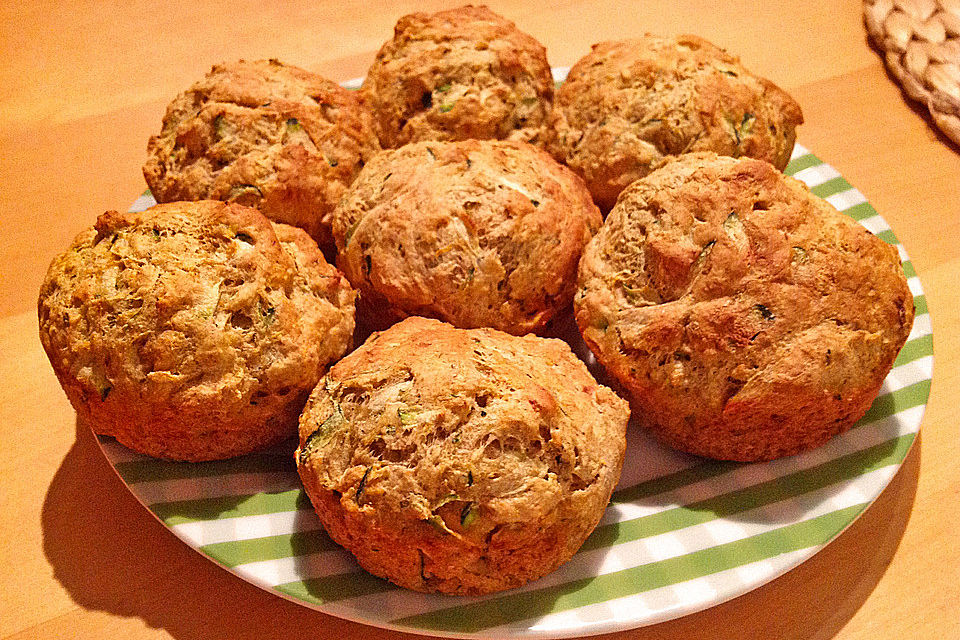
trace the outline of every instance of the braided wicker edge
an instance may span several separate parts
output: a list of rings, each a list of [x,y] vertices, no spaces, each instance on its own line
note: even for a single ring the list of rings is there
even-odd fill
[[[946,41],[948,34],[956,38],[952,43],[960,44],[960,2],[948,0],[864,0],[864,20],[871,42],[883,55],[886,66],[909,96],[927,107],[934,122],[951,140],[960,146],[960,90],[953,73],[936,73],[941,67],[930,68],[929,62],[951,64],[955,67],[960,64],[960,46],[953,47],[954,55],[944,56],[943,48],[936,46]],[[926,70],[932,72],[937,85],[950,89],[957,97],[940,90],[937,86],[929,87],[922,76]]]

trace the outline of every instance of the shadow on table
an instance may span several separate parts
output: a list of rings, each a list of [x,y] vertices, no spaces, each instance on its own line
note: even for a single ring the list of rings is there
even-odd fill
[[[90,611],[101,611],[117,616],[138,618],[151,627],[165,629],[174,639],[252,639],[318,637],[372,637],[373,629],[358,624],[330,617],[284,600],[247,583],[220,568],[180,541],[146,510],[123,485],[103,455],[90,429],[77,421],[76,440],[57,471],[46,494],[42,511],[43,549],[54,575],[78,605]],[[102,623],[122,637],[124,629],[136,629],[136,623]],[[409,636],[376,630],[376,638],[404,638]],[[68,624],[56,618],[45,625]]]

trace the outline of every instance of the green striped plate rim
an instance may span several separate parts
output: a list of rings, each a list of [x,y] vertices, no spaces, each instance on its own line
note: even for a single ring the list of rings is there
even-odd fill
[[[768,463],[741,464],[704,461],[660,447],[637,428],[630,428],[624,473],[603,519],[575,557],[557,571],[522,588],[483,597],[459,598],[415,593],[398,588],[361,570],[351,556],[326,537],[299,483],[292,459],[292,445],[231,460],[198,464],[163,462],[134,454],[110,438],[100,437],[101,448],[134,495],[184,542],[237,575],[282,597],[336,616],[381,627],[446,637],[535,638],[575,637],[639,627],[695,612],[748,592],[805,561],[849,526],[891,481],[915,440],[929,393],[933,362],[932,331],[925,298],[914,268],[886,222],[840,174],[799,145],[786,171],[899,250],[918,311],[913,330],[871,409],[853,429],[812,452]],[[131,208],[140,211],[154,203],[148,191]],[[578,353],[587,353],[574,329],[567,338]]]

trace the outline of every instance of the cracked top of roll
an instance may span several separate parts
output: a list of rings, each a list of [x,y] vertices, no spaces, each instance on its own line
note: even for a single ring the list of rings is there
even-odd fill
[[[509,21],[484,7],[465,6],[433,14],[415,13],[402,17],[396,24],[393,38],[383,45],[368,73],[361,91],[374,116],[374,124],[382,146],[391,148],[422,140],[511,139],[533,142],[538,140],[551,108],[554,85],[544,46]]]
[[[702,153],[676,158],[626,190],[583,255],[575,304],[577,322],[586,341],[602,363],[627,388],[653,432],[669,444],[698,455],[739,460],[765,459],[790,454],[818,445],[849,426],[867,410],[910,331],[914,314],[912,297],[896,250],[764,161]]]
[[[754,157],[768,161],[782,170],[788,163],[795,140],[795,127],[803,122],[800,106],[775,84],[744,69],[738,58],[699,37],[686,35],[670,39],[649,35],[642,38],[598,43],[572,67],[557,95],[549,129],[553,134],[548,144],[552,153],[584,178],[597,204],[604,212],[612,208],[621,189],[653,170],[667,157],[696,151],[712,151],[722,155]]]
[[[213,201],[166,203],[139,213],[106,212],[51,264],[39,296],[40,337],[57,375],[79,414],[91,419],[96,432],[115,436],[127,446],[151,455],[179,459],[205,459],[228,457],[293,434],[297,412],[328,364],[341,356],[352,341],[355,294],[344,277],[324,260],[316,244],[302,230],[268,221],[260,212],[244,206]]]
[[[378,334],[332,368],[313,393],[301,419],[298,461],[302,479],[330,536],[354,553],[366,569],[411,589],[452,593],[481,593],[516,586],[552,570],[573,554],[596,524],[619,477],[628,415],[627,404],[595,380],[563,341],[532,336],[516,337],[491,329],[461,330],[439,321],[412,317]]]
[[[365,162],[380,148],[358,95],[320,76],[276,60],[242,61],[216,65],[205,77],[177,97],[167,108],[160,134],[150,138],[143,174],[157,202],[215,199],[256,207],[271,219],[303,228],[324,248],[332,248],[328,216]]]
[[[537,330],[572,301],[580,252],[603,220],[582,182],[574,173],[534,146],[516,141],[470,140],[454,142],[422,142],[383,152],[365,167],[333,215],[333,229],[338,249],[337,263],[361,294],[361,309],[400,318],[410,315],[433,316],[463,328],[489,326],[518,335]]]

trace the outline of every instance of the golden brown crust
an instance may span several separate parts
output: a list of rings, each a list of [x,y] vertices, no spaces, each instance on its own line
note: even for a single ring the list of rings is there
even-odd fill
[[[411,590],[457,594],[478,594],[515,587],[550,572],[572,556],[598,522],[619,476],[625,445],[625,430],[629,413],[626,403],[594,380],[564,342],[529,336],[518,338],[491,329],[459,330],[439,321],[413,317],[377,334],[331,369],[313,393],[301,418],[297,469],[329,536],[352,552],[364,568]]]
[[[143,174],[157,202],[210,199],[234,202],[258,208],[271,219],[303,228],[324,248],[333,247],[329,229],[329,215],[364,163],[379,149],[369,118],[357,95],[320,76],[275,60],[248,62],[215,65],[209,74],[175,99],[168,107],[160,134],[150,138]]]
[[[795,127],[803,122],[799,105],[776,85],[745,70],[738,59],[701,38],[687,35],[667,39],[648,35],[639,39],[605,42],[594,45],[590,53],[575,64],[557,94],[550,127],[554,134],[547,145],[555,156],[582,175],[601,210],[610,210],[622,188],[653,170],[666,157],[689,152],[712,151],[733,157],[748,156],[766,160],[782,170],[789,161],[795,138]]]
[[[553,80],[544,47],[532,37],[518,30],[514,24],[484,7],[466,6],[434,14],[416,13],[402,17],[396,25],[394,37],[383,45],[368,73],[361,91],[374,116],[374,125],[382,145],[389,148],[423,140],[508,139],[532,142],[537,140],[550,112],[553,98]]]
[[[80,234],[70,249],[54,259],[42,287],[38,304],[41,340],[56,373],[75,409],[98,433],[114,436],[128,447],[153,456],[185,460],[219,459],[241,454],[293,435],[300,408],[328,364],[344,353],[352,339],[355,294],[342,274],[324,261],[315,243],[302,230],[269,222],[260,212],[240,205],[203,201],[158,205],[142,213],[107,212],[98,218],[96,225]]]
[[[436,317],[463,328],[489,326],[518,335],[537,330],[572,301],[580,252],[603,220],[580,179],[544,152],[523,142],[469,140],[457,142],[424,142],[381,153],[366,166],[333,215],[333,228],[338,250],[338,264],[362,295],[361,313],[382,326],[387,315],[398,319],[412,314]]]
[[[584,252],[575,304],[577,322],[586,341],[602,363],[628,389],[654,434],[674,447],[703,456],[737,460],[771,459],[817,446],[854,423],[868,409],[911,329],[914,313],[912,298],[896,250],[767,163],[703,153],[679,157],[625,190],[600,231]]]

